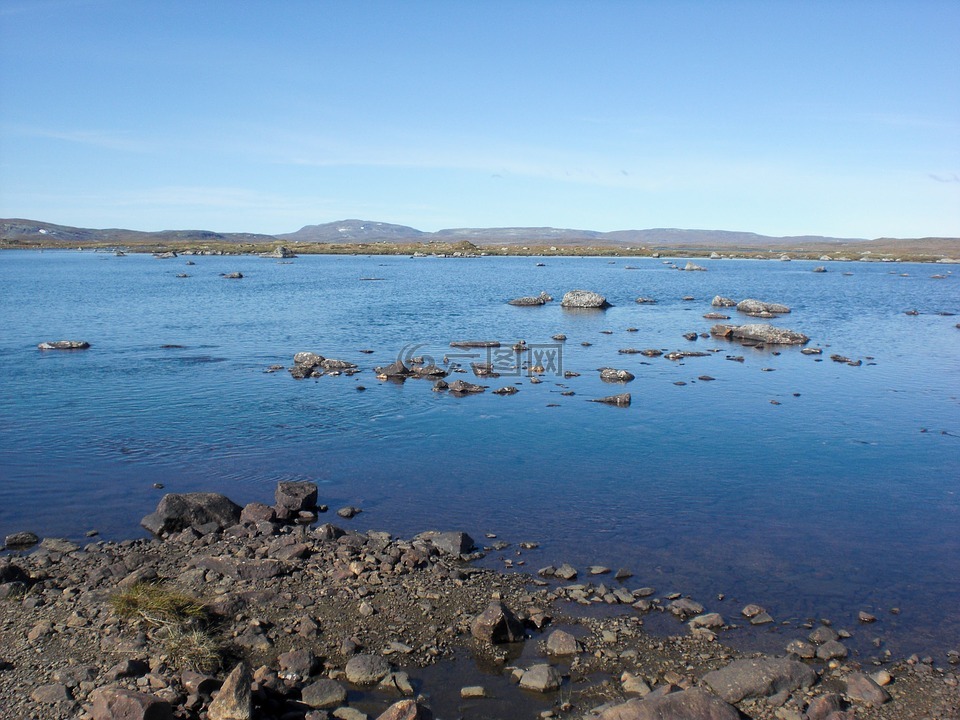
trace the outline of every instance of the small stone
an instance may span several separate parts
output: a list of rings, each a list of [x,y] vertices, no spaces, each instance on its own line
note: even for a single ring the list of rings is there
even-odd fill
[[[337,515],[343,518],[348,519],[355,517],[358,514],[362,512],[362,510],[353,506],[348,506],[341,508],[337,511]]]
[[[467,699],[468,698],[481,698],[486,697],[486,692],[483,686],[469,686],[461,688],[460,693],[461,698]]]
[[[253,717],[252,694],[252,677],[250,667],[244,662],[240,662],[231,672],[225,680],[221,688],[209,706],[208,713],[209,720],[249,720]]]

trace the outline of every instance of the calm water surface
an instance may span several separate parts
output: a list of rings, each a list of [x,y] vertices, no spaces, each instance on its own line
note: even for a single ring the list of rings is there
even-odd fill
[[[323,503],[363,507],[351,526],[409,534],[433,528],[495,534],[508,542],[539,540],[541,547],[522,556],[492,553],[487,563],[525,559],[527,570],[562,561],[630,568],[632,585],[688,593],[732,619],[746,601],[762,603],[779,621],[826,617],[854,632],[853,646],[868,654],[875,636],[895,653],[956,648],[960,633],[960,318],[937,314],[960,311],[960,280],[950,266],[882,263],[829,263],[821,275],[808,262],[702,261],[708,272],[678,272],[653,259],[545,258],[492,258],[456,260],[379,257],[302,257],[288,264],[252,257],[173,259],[91,253],[10,251],[0,254],[0,535],[20,530],[79,539],[92,528],[108,539],[139,537],[139,518],[154,509],[162,491],[219,490],[239,502],[270,501],[278,479],[308,479],[320,483]],[[468,363],[449,343],[463,338],[542,343],[561,331],[568,337],[558,361],[581,377],[546,376],[539,386],[520,376],[481,381],[493,388],[520,382],[518,395],[454,397],[431,391],[429,381],[377,382],[371,369],[406,352]],[[790,347],[777,354],[712,339],[684,340],[683,332],[708,332],[711,297],[717,294],[785,302],[794,312],[773,323],[804,332],[825,351],[821,362]],[[303,349],[356,362],[362,374],[303,381],[263,370]],[[544,290],[558,298],[574,287],[601,291],[614,306],[601,312],[568,312],[558,305],[515,309],[504,301]],[[719,351],[680,362],[617,353],[627,347]],[[83,352],[40,352],[38,341],[85,338],[93,347]],[[597,367],[627,368],[638,377],[623,388],[599,382]],[[586,401],[627,389],[633,406],[619,409]],[[791,630],[768,630],[756,641],[782,647]],[[860,608],[879,616],[876,626],[856,627]],[[829,361],[831,352],[864,361],[859,368]],[[634,303],[640,295],[657,298],[655,306]],[[219,277],[230,271],[244,272],[239,282]]]

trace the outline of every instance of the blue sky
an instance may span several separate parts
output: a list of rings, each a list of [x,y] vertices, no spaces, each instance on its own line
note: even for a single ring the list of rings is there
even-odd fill
[[[447,227],[548,226],[605,230],[662,227],[744,230],[773,235],[818,234],[848,237],[960,235],[960,1],[722,2],[404,1],[391,2],[52,0],[3,0],[0,4],[0,215],[89,227],[285,232],[310,224],[353,218],[401,223],[429,231]]]

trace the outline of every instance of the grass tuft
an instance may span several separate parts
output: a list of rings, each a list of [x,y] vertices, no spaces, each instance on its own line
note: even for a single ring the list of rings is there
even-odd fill
[[[206,619],[206,609],[200,601],[186,594],[169,588],[161,584],[144,582],[136,584],[110,598],[110,605],[115,614],[124,619],[145,622],[154,626],[187,625],[195,624]]]

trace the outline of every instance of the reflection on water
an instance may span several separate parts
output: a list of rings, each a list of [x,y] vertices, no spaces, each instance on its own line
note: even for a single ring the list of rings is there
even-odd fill
[[[882,635],[892,648],[935,647],[957,641],[959,618],[943,618],[943,599],[960,595],[960,502],[958,498],[960,335],[955,319],[936,313],[960,311],[958,279],[932,280],[933,266],[831,263],[822,275],[805,262],[705,261],[707,273],[676,272],[654,260],[553,259],[493,258],[470,260],[306,256],[284,266],[261,258],[198,257],[188,279],[176,278],[184,261],[71,253],[5,252],[0,257],[5,314],[0,346],[5,388],[0,401],[0,534],[22,529],[77,538],[93,527],[112,539],[139,535],[138,519],[152,509],[163,491],[220,490],[240,502],[269,499],[279,478],[319,481],[325,503],[363,506],[354,524],[407,534],[438,526],[542,544],[519,557],[529,570],[558,561],[631,568],[639,584],[692,593],[705,602],[723,592],[725,614],[736,615],[735,602],[760,602],[780,621],[826,616],[846,624],[863,608],[882,618],[868,635]],[[519,383],[518,395],[455,397],[431,391],[431,381],[379,382],[370,370],[411,352],[464,366],[487,357],[467,358],[450,341],[480,339],[550,345],[563,332],[562,369],[580,376],[547,372],[536,386],[525,377],[461,378],[495,387]],[[797,348],[755,349],[710,338],[687,341],[682,334],[709,332],[710,298],[717,295],[784,302],[794,311],[773,323],[806,333],[823,356],[804,356]],[[303,349],[354,362],[363,373],[299,381],[263,370]],[[570,313],[558,307],[565,289],[600,290],[614,306],[602,312]],[[63,338],[88,339],[92,349],[75,353],[38,352],[37,342]],[[625,348],[707,351],[678,361],[617,352]],[[558,299],[543,307],[508,307],[505,300],[544,291]],[[628,369],[637,379],[623,386],[600,383],[598,367]],[[586,401],[624,390],[633,394],[630,408],[613,408]],[[829,360],[834,352],[864,362],[855,368]],[[219,273],[242,270],[243,281],[225,281]]]

